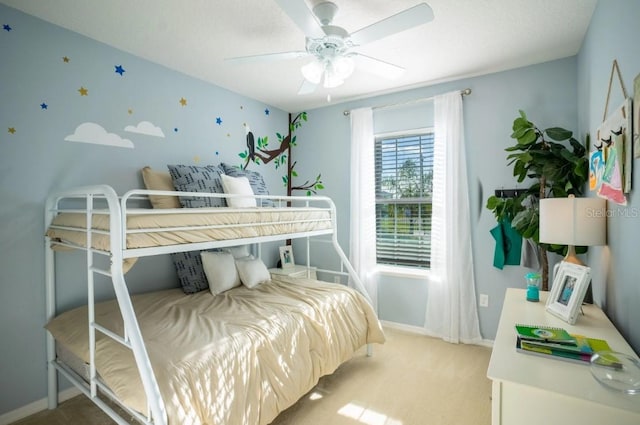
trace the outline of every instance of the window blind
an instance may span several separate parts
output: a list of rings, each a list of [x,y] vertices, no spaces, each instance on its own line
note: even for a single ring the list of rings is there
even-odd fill
[[[431,255],[431,214],[433,167],[433,131],[429,131],[418,134],[414,134],[376,138],[375,155],[376,203],[376,256],[378,264],[385,264],[425,268],[429,268]]]

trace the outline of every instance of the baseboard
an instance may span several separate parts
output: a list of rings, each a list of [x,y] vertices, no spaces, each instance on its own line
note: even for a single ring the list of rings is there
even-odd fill
[[[400,323],[381,320],[381,324],[386,327],[411,333],[423,335],[428,335],[422,327],[410,325]]]
[[[0,416],[0,425],[7,425],[44,410],[48,408],[48,398],[46,397],[14,410],[1,415]],[[63,402],[83,393],[76,387],[72,387],[59,392],[58,398],[59,402]]]
[[[416,326],[393,322],[381,320],[381,324],[385,327],[400,330],[405,332],[417,334],[426,336],[430,336],[425,330],[424,328]],[[485,346],[492,349],[494,340],[483,339],[476,344],[476,345]]]

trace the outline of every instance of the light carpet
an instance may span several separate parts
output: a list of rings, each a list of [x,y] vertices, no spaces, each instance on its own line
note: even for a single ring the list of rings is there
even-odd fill
[[[273,421],[272,425],[452,425],[462,424],[489,425],[491,421],[491,384],[486,376],[491,350],[483,346],[450,344],[439,340],[386,327],[387,342],[383,345],[374,345],[374,357],[366,357],[364,348],[351,360],[344,364],[333,374],[322,378],[316,387]],[[60,404],[57,409],[38,413],[15,423],[15,425],[61,425],[65,424],[110,425],[115,423],[84,396],[79,396]]]

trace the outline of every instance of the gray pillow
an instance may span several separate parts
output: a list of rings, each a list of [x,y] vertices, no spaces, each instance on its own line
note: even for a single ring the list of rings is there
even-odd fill
[[[264,181],[263,177],[259,172],[243,169],[229,165],[225,163],[221,163],[220,166],[226,175],[233,177],[247,177],[254,194],[257,195],[268,195],[270,194]],[[273,206],[274,202],[271,200],[257,199],[259,206]]]
[[[181,287],[186,294],[192,294],[209,288],[208,282],[204,270],[201,258],[201,251],[192,251],[188,252],[172,253],[171,256]]]
[[[224,194],[224,192],[220,176],[223,172],[221,167],[212,165],[204,166],[168,165],[169,172],[176,191],[216,193]],[[225,197],[216,198],[198,197],[189,197],[181,196],[179,198],[181,206],[187,208],[212,207],[227,207]]]

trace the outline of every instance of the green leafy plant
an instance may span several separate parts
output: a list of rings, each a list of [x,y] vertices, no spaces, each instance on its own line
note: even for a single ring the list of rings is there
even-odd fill
[[[542,259],[543,289],[548,288],[548,266],[547,251],[565,255],[567,247],[560,245],[539,244],[539,199],[551,197],[565,197],[572,194],[578,197],[583,194],[583,189],[588,178],[588,160],[586,154],[586,147],[574,138],[571,131],[558,127],[541,130],[534,124],[528,120],[526,114],[520,109],[519,115],[513,122],[511,138],[516,139],[517,143],[513,146],[506,148],[508,164],[513,166],[513,173],[519,184],[529,179],[531,185],[514,198],[502,198],[495,196],[489,197],[486,207],[493,212],[498,221],[508,219],[516,231],[524,238],[530,239],[540,246]],[[586,252],[587,247],[576,247],[576,253]]]

